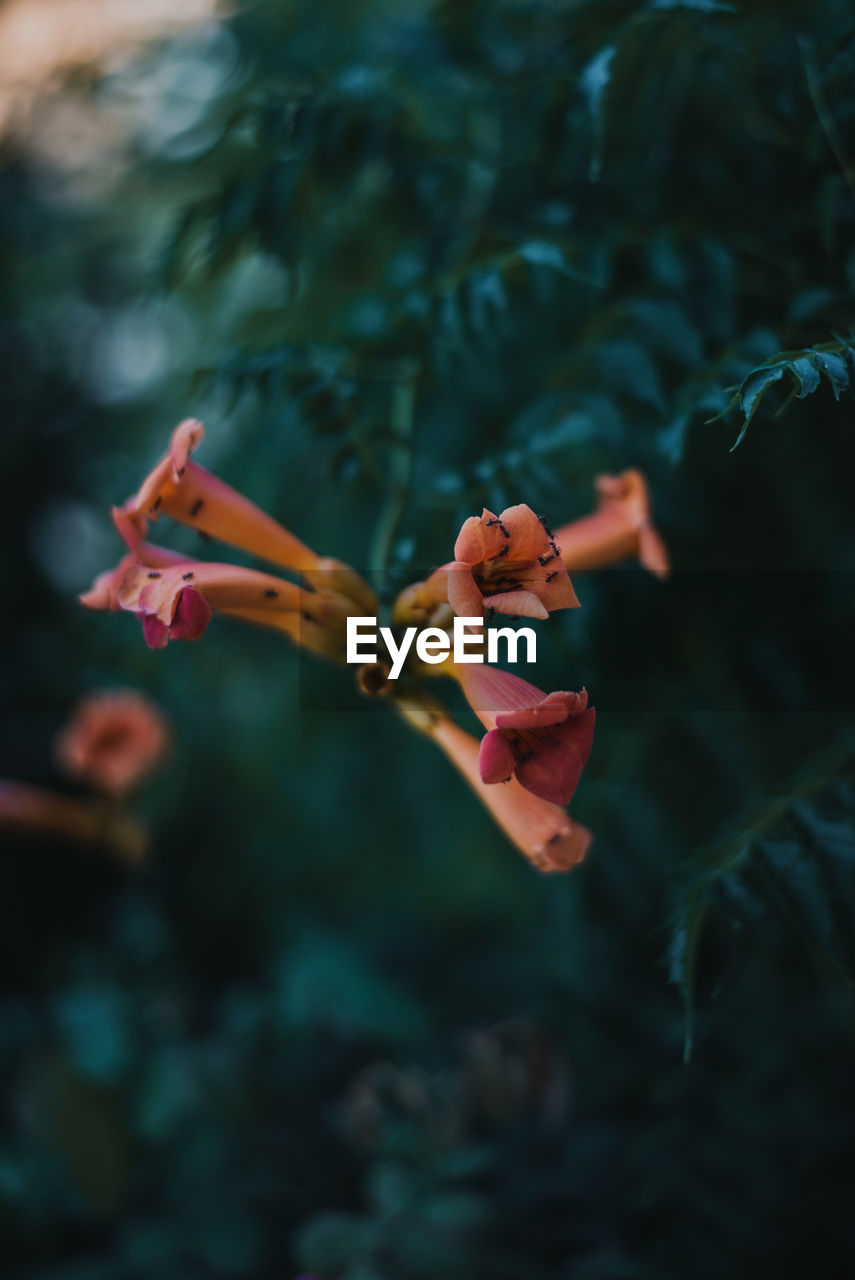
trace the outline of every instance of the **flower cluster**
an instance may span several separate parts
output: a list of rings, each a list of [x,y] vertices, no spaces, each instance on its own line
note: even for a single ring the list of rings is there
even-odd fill
[[[200,639],[215,613],[278,630],[300,646],[334,661],[345,661],[347,619],[376,612],[377,598],[368,583],[345,563],[316,553],[251,501],[196,463],[192,455],[204,436],[203,424],[189,418],[174,430],[169,448],[132,498],[112,513],[126,551],[115,568],[99,576],[80,601],[90,609],[124,610],[139,618],[147,645],[158,650],[172,641]],[[592,836],[566,812],[592,748],[595,716],[585,690],[545,692],[512,674],[485,664],[458,664],[451,659],[429,667],[413,656],[405,680],[389,681],[389,665],[382,660],[360,668],[357,684],[366,695],[387,697],[411,726],[434,741],[475,791],[502,829],[535,866],[545,871],[565,871],[584,859]],[[597,478],[598,510],[553,532],[544,519],[522,502],[497,514],[488,510],[466,519],[455,541],[452,559],[402,592],[391,608],[394,629],[421,624],[448,630],[455,619],[489,619],[497,614],[537,619],[580,605],[567,572],[600,567],[635,555],[659,577],[668,574],[667,551],[651,523],[646,483],[637,470]],[[291,576],[184,556],[148,541],[150,527],[165,516],[259,558]],[[455,679],[485,731],[480,740],[456,724],[444,706],[424,690],[424,679],[438,674]]]

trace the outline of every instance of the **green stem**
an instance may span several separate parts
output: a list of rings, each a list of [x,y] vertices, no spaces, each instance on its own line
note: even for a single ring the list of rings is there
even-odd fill
[[[391,424],[393,439],[390,448],[389,490],[375,527],[369,558],[369,567],[373,574],[378,590],[382,590],[382,578],[387,568],[392,544],[404,509],[409,491],[413,451],[412,438],[418,369],[416,363],[408,362],[405,370],[396,383],[392,394]]]

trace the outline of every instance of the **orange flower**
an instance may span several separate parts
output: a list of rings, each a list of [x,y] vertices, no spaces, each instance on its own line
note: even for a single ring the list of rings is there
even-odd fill
[[[58,763],[69,776],[90,783],[97,790],[118,799],[127,795],[160,763],[168,750],[169,732],[163,715],[149,699],[131,689],[107,689],[91,694],[81,700],[67,723],[58,735],[54,745]]]
[[[98,576],[90,589],[79,597],[81,604],[94,610],[128,610],[140,616],[146,641],[152,648],[163,648],[169,640],[196,640],[205,632],[213,611],[285,632],[295,643],[338,661],[345,656],[345,618],[362,608],[351,596],[333,591],[304,589],[278,577],[231,565],[199,561],[146,542],[126,508],[113,509],[114,524],[130,549],[114,569]],[[349,587],[338,569],[323,574],[323,580]]]
[[[316,554],[246,498],[193,461],[190,456],[205,436],[203,424],[195,419],[185,419],[173,431],[168,452],[147,476],[136,495],[123,508],[144,537],[150,520],[157,520],[163,513],[202,532],[287,568],[296,569],[314,569],[318,559]]]
[[[78,596],[79,602],[87,608],[100,611],[116,611],[121,607],[118,600],[118,589],[127,571],[138,564],[150,569],[161,569],[188,563],[190,557],[144,542],[136,526],[122,508],[112,508],[113,522],[129,549],[128,553],[121,559],[115,568],[98,575],[89,590]]]
[[[321,639],[315,632],[329,631],[322,650],[330,656],[344,652],[346,616],[358,608],[351,599],[328,591],[310,591],[275,576],[227,564],[193,561],[184,562],[156,571],[136,562],[126,569],[116,591],[120,607],[141,616],[146,643],[152,648],[162,648],[171,640],[196,640],[204,633],[214,611],[283,631],[302,644]]]
[[[652,523],[648,486],[641,471],[631,469],[616,475],[601,475],[594,481],[599,503],[595,512],[561,528],[553,535],[567,569],[573,572],[604,567],[636,555],[644,567],[661,579],[667,577],[670,570],[668,551]]]
[[[471,707],[488,731],[482,739],[479,758],[480,777],[485,784],[503,783],[513,775],[524,788],[541,798],[562,806],[568,804],[578,783],[592,747],[596,711],[587,706],[587,693],[584,689],[577,693],[564,691],[547,694],[516,675],[484,664],[460,665],[449,663],[444,668],[457,679]]]
[[[399,700],[399,708],[410,723],[433,740],[453,763],[508,837],[534,866],[545,872],[567,871],[584,859],[592,840],[590,831],[572,819],[565,809],[538,797],[527,790],[513,777],[501,785],[487,786],[482,780],[479,768],[479,745],[477,739],[458,726],[436,704]]]
[[[138,864],[146,854],[147,840],[145,832],[135,819],[109,800],[81,798],[59,794],[22,783],[0,779],[0,830],[10,831],[19,836],[60,838],[85,847],[101,846],[109,850],[121,861],[130,865]]]
[[[175,427],[167,454],[158,462],[124,510],[144,538],[150,522],[164,514],[205,534],[298,573],[312,584],[332,586],[336,591],[349,595],[368,612],[373,612],[377,598],[358,573],[339,561],[320,556],[245,497],[193,461],[190,456],[205,436],[202,422],[189,418]]]
[[[556,545],[535,513],[525,504],[517,504],[496,515],[485,508],[480,517],[470,517],[464,522],[455,544],[455,559],[436,570],[427,581],[408,588],[399,599],[395,614],[396,622],[428,618],[437,606],[446,600],[458,616],[482,616],[486,612],[545,619],[551,611],[578,606],[578,601]]]

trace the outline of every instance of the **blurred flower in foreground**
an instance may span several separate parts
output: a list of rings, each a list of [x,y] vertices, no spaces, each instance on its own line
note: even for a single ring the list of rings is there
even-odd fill
[[[568,870],[583,860],[592,840],[591,832],[572,819],[565,809],[534,794],[513,777],[498,785],[487,785],[482,779],[479,763],[479,741],[453,722],[440,704],[420,698],[398,698],[397,705],[408,722],[435,742],[459,771],[508,837],[538,870],[551,872]]]
[[[124,797],[161,763],[168,752],[170,737],[164,716],[150,700],[132,689],[106,689],[89,695],[80,701],[55,741],[55,753],[59,764],[70,777],[89,784],[97,791],[118,798]]]
[[[481,616],[485,611],[544,619],[554,610],[577,607],[579,603],[556,545],[542,522],[525,503],[507,508],[499,517],[485,508],[480,517],[470,517],[464,523],[455,543],[454,560],[436,570],[427,581],[408,588],[396,606],[396,620],[403,621],[429,618],[436,606],[446,601],[458,616]]]
[[[600,568],[637,556],[643,566],[659,578],[666,578],[670,571],[669,556],[664,543],[652,523],[650,498],[646,481],[640,470],[630,469],[616,475],[600,475],[595,482],[598,503],[596,511],[557,530],[553,538],[569,571],[578,571]]]
[[[449,671],[458,681],[470,705],[487,730],[480,746],[479,767],[481,780],[487,784],[505,783],[513,775],[522,786],[535,795],[562,806],[568,804],[578,783],[592,747],[596,711],[587,705],[587,691],[546,693],[511,673],[482,664],[462,665],[448,664]]]
[[[135,865],[145,857],[148,841],[146,831],[133,816],[109,801],[70,796],[15,781],[0,779],[0,830],[23,836],[38,838],[54,838],[88,848],[103,848],[126,865]]]
[[[71,796],[12,780],[0,779],[0,829],[34,837],[53,837],[83,846],[106,848],[123,863],[134,865],[144,857],[148,842],[147,832],[124,804],[132,791],[165,759],[171,738],[165,717],[151,701],[130,688],[98,691],[83,698],[55,739],[54,751],[58,765],[70,778],[86,784],[100,795],[96,797]]]

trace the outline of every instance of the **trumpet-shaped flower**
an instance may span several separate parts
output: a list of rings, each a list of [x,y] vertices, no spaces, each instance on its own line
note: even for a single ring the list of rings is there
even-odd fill
[[[112,515],[117,529],[128,547],[128,552],[113,569],[98,575],[89,589],[77,598],[84,607],[98,611],[116,611],[121,608],[118,598],[119,587],[130,568],[141,565],[152,570],[160,570],[187,563],[190,558],[179,553],[145,542],[136,525],[122,508],[113,508]]]
[[[594,481],[598,502],[596,511],[557,530],[554,540],[568,569],[574,571],[601,568],[637,555],[643,566],[658,577],[666,578],[670,570],[669,556],[664,543],[652,523],[649,493],[645,479],[640,471],[632,469],[617,475],[601,475]]]
[[[571,800],[591,750],[595,723],[595,710],[587,706],[587,691],[546,693],[513,674],[482,664],[462,665],[450,664],[450,671],[457,678],[470,705],[487,730],[481,743],[479,765],[481,780],[487,784],[502,783],[513,775],[526,790],[543,799],[564,806]]]
[[[169,731],[162,713],[149,699],[132,689],[104,689],[88,695],[79,702],[72,715],[55,740],[54,747],[58,763],[69,776],[87,782],[97,790],[118,799],[128,794],[161,762],[169,747]]]
[[[340,648],[344,647],[346,616],[357,607],[350,599],[332,592],[313,592],[269,574],[228,564],[194,561],[184,561],[161,570],[153,570],[137,562],[126,570],[117,589],[117,597],[120,607],[141,616],[146,643],[153,648],[163,648],[169,640],[196,640],[203,634],[214,612],[284,631],[303,643],[303,624],[331,631]]]
[[[400,701],[398,707],[411,724],[431,738],[455,766],[507,836],[534,866],[545,872],[568,871],[584,859],[592,840],[590,831],[572,819],[565,809],[526,790],[514,776],[499,786],[485,785],[480,772],[478,740],[453,722],[442,710],[425,707],[425,703]]]
[[[209,536],[228,543],[284,567],[298,570],[315,568],[318,558],[314,552],[254,504],[210,472],[193,461],[191,456],[204,437],[204,424],[192,418],[181,422],[173,432],[168,450],[145,479],[137,493],[125,506],[126,513],[145,536],[149,521],[166,515]]]
[[[541,521],[525,503],[506,508],[499,517],[485,508],[480,517],[470,517],[464,522],[455,544],[453,561],[440,567],[423,583],[415,584],[400,597],[395,613],[396,621],[427,619],[446,600],[458,616],[479,616],[486,612],[545,619],[551,611],[578,606],[578,601],[557,547]]]
[[[141,532],[124,508],[113,510],[114,523],[130,550],[114,569],[98,576],[90,589],[79,597],[82,604],[94,610],[129,610],[140,618],[148,647],[162,648],[171,640],[196,640],[204,634],[213,612],[282,631],[301,646],[340,662],[346,655],[345,619],[362,608],[350,595],[329,589],[311,590],[268,574],[231,565],[198,561],[143,541]],[[323,580],[339,585],[342,576],[336,571],[323,575]]]
[[[373,611],[377,599],[366,582],[350,567],[336,560],[318,555],[270,516],[230,486],[192,460],[191,455],[205,436],[202,422],[188,418],[175,428],[168,451],[148,475],[137,493],[125,506],[124,511],[143,537],[147,532],[149,522],[165,515],[194,528],[201,533],[246,551],[281,567],[296,571],[313,585],[331,585],[336,591],[349,595],[367,611]]]

